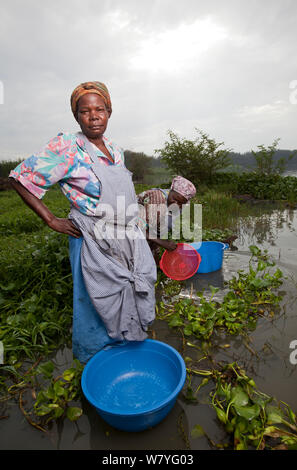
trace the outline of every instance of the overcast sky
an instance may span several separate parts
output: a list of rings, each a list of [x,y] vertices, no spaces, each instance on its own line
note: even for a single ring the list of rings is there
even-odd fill
[[[0,0],[0,26],[0,160],[30,156],[60,131],[79,131],[71,112],[69,102],[72,90],[81,82],[93,80],[104,82],[110,91],[113,108],[106,135],[123,148],[151,154],[168,140],[167,130],[172,130],[182,137],[195,138],[195,127],[203,130],[218,142],[223,141],[226,147],[241,152],[248,151],[260,144],[269,145],[276,138],[281,138],[279,148],[297,149],[297,60],[296,55],[297,33],[297,0],[52,0],[48,2],[37,0]]]

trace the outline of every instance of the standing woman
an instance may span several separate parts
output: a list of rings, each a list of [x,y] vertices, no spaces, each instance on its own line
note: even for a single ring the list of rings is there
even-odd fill
[[[104,136],[112,110],[110,95],[105,85],[100,82],[85,82],[76,87],[71,96],[71,109],[81,129],[79,133],[61,133],[50,141],[38,154],[33,155],[17,166],[10,174],[12,185],[27,205],[53,230],[69,235],[70,257],[73,279],[73,323],[72,342],[74,355],[82,362],[86,362],[97,352],[108,343],[144,340],[147,336],[147,329],[155,317],[155,298],[156,266],[151,252],[144,236],[137,224],[138,212],[137,200],[131,174],[125,167],[123,151]],[[49,188],[58,182],[62,191],[69,201],[71,208],[68,218],[56,218],[41,200]]]

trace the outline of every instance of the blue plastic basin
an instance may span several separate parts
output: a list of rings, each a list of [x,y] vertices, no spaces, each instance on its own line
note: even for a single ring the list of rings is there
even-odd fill
[[[198,242],[190,243],[191,246],[194,247],[201,257],[201,261],[197,273],[207,273],[219,270],[222,266],[224,251],[225,249],[229,248],[229,245],[225,243],[214,241],[205,241],[203,242]]]
[[[112,426],[118,429],[128,431],[141,431],[157,424],[166,417],[175,403],[178,395],[184,385],[186,374],[186,369],[184,361],[180,354],[172,347],[160,341],[147,339],[141,342],[129,342],[123,345],[111,346],[96,353],[89,361],[84,368],[81,381],[83,392],[89,402],[94,406],[101,417]]]

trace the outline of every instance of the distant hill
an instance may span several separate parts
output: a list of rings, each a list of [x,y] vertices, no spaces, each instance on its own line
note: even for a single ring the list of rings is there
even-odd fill
[[[170,172],[167,168],[165,163],[160,157],[156,158],[139,152],[134,152],[129,150],[125,150],[125,160],[127,168],[134,173],[134,177],[135,181],[144,183],[154,184],[166,182],[170,180]],[[241,153],[237,152],[230,152],[229,156],[232,163],[227,169],[219,170],[222,171],[235,171],[239,172],[246,171],[251,171],[255,169],[256,165],[256,161],[254,155],[250,152]],[[276,162],[281,158],[285,158],[286,162],[284,172],[284,174],[292,172],[297,172],[297,153],[292,159],[287,161],[288,158],[295,150],[276,149],[273,160]]]
[[[251,152],[242,153],[230,152],[229,155],[232,161],[233,165],[237,166],[238,165],[242,167],[247,170],[255,168],[255,158]],[[280,149],[275,151],[274,160],[276,163],[279,159],[284,157],[286,160],[291,154],[295,150],[282,150]],[[286,163],[285,168],[286,171],[297,171],[297,154],[294,158]]]
[[[171,173],[167,168],[165,162],[160,158],[149,156],[141,152],[134,152],[129,150],[125,150],[125,162],[128,169],[134,173],[135,182],[144,182],[148,184],[158,184],[169,181],[171,177]],[[236,152],[230,152],[229,156],[232,163],[227,169],[227,171],[249,171],[255,169],[255,158],[251,152],[240,153]],[[14,161],[8,160],[0,161],[0,178],[7,178],[11,170],[15,168],[22,160],[21,159]],[[274,156],[274,161],[278,161],[281,157],[287,159],[294,150],[277,149]],[[293,159],[287,162],[285,166],[285,172],[297,172],[297,154]]]

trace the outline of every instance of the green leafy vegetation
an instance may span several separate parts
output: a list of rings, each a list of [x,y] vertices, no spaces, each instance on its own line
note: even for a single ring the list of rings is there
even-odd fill
[[[228,283],[228,291],[220,303],[213,298],[219,289],[211,286],[211,297],[206,296],[203,292],[198,292],[199,302],[194,299],[184,298],[179,298],[168,304],[161,300],[158,312],[159,318],[166,320],[171,328],[182,328],[184,336],[189,336],[193,335],[202,340],[208,340],[215,330],[224,330],[230,334],[245,334],[247,330],[255,328],[259,315],[274,315],[274,310],[278,308],[282,296],[276,294],[275,290],[282,284],[282,273],[278,267],[273,274],[269,269],[275,264],[267,260],[267,252],[263,252],[255,246],[250,246],[251,254],[248,272],[240,271]],[[169,288],[164,285],[165,291]]]
[[[13,383],[9,385],[6,381],[5,392],[1,397],[1,401],[9,400],[18,395],[19,407],[29,424],[42,431],[47,432],[46,426],[52,421],[59,419],[67,418],[71,421],[76,421],[83,413],[80,403],[82,396],[80,384],[83,367],[78,360],[74,360],[71,367],[63,371],[63,373],[54,377],[56,366],[52,361],[41,362],[41,357],[26,371],[23,370],[22,365],[18,363],[12,366],[2,366],[2,372],[8,376]],[[26,393],[31,400],[26,399],[25,404],[22,396]]]
[[[10,161],[12,160],[2,160],[0,163],[0,177],[3,178],[8,177],[11,170],[13,170],[20,162],[21,164],[22,159],[17,159],[19,160]]]
[[[285,170],[286,166],[296,155],[297,151],[293,152],[286,158],[282,157],[277,160],[274,158],[277,151],[277,147],[280,139],[275,139],[271,145],[266,147],[263,145],[259,145],[257,151],[251,150],[256,162],[255,172],[261,176],[265,175],[282,174]]]
[[[35,394],[43,388],[40,379],[51,369],[54,373],[53,364],[47,361],[49,357],[65,346],[71,347],[72,303],[72,278],[69,258],[68,237],[49,230],[32,211],[23,204],[18,195],[11,191],[0,193],[1,201],[0,229],[3,241],[0,252],[0,260],[2,268],[0,275],[0,303],[1,315],[0,338],[4,351],[4,365],[0,366],[0,387],[6,399],[17,396],[21,408],[30,423],[31,418],[22,406],[22,394],[30,387]],[[35,410],[38,415],[47,405],[51,411],[48,418],[52,418],[68,408],[68,402],[80,388],[77,381],[61,383],[61,378],[59,384],[59,401],[53,396],[52,391],[57,389],[58,385],[52,385],[53,389],[47,387],[38,399],[38,405]],[[68,203],[58,190],[53,189],[46,197],[46,203],[55,214],[61,217],[66,216],[68,209]],[[74,411],[68,411],[67,417],[73,417]],[[44,401],[46,397],[53,400],[47,403]],[[61,393],[63,388],[65,395]]]
[[[230,436],[229,442],[216,445],[212,440],[210,444],[217,447],[230,448],[235,450],[262,449],[297,449],[297,424],[296,415],[289,406],[258,390],[255,383],[236,362],[219,366],[214,369],[203,370],[188,368],[188,375],[196,375],[204,377],[199,388],[208,384],[211,379],[215,385],[209,393],[209,401],[216,413],[217,418],[220,424]],[[192,429],[192,437],[199,437],[206,434],[199,424]]]
[[[213,179],[213,184],[216,189],[222,188],[228,191],[230,195],[245,194],[249,195],[256,199],[277,200],[282,201],[297,202],[297,178],[292,176],[282,176],[278,174],[266,175],[262,175],[255,173],[243,173],[239,174],[235,173],[217,173]]]
[[[1,316],[0,339],[3,343],[5,363],[12,364],[20,360],[23,356],[35,360],[39,354],[47,355],[62,345],[69,342],[69,333],[72,320],[72,278],[70,270],[67,237],[51,232],[43,233],[22,239],[22,243],[13,246],[11,251],[1,251],[1,262],[3,269],[0,279],[0,294]]]
[[[61,417],[64,415],[71,421],[75,421],[82,415],[82,411],[81,407],[75,406],[71,406],[71,403],[80,399],[82,395],[80,385],[81,376],[83,369],[83,367],[78,360],[74,360],[72,367],[66,370],[59,376],[53,378],[54,365],[52,362],[48,362],[40,366],[39,372],[45,372],[45,376],[51,380],[48,386],[39,391],[35,402],[33,408],[35,414],[40,417],[44,417],[45,424],[47,424],[51,421]],[[40,425],[44,424],[41,421]]]
[[[226,168],[230,163],[229,154],[230,150],[219,148],[224,144],[223,142],[217,143],[214,139],[210,138],[208,134],[198,129],[195,129],[198,135],[194,140],[180,138],[177,134],[170,130],[168,131],[169,141],[165,142],[164,147],[154,151],[161,157],[161,160],[165,162],[167,166],[173,173],[181,175],[196,183],[204,181],[210,181],[214,173],[219,170]]]

